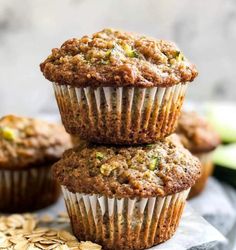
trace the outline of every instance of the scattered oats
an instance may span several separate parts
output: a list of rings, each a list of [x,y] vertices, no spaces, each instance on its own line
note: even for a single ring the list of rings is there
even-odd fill
[[[0,248],[1,249],[9,249],[7,248],[11,247],[12,243],[7,239],[1,243]]]
[[[54,231],[51,230],[47,232],[44,234],[48,237],[52,236],[56,236],[58,234],[56,233],[58,232]]]
[[[36,244],[35,242],[35,246],[41,249],[47,249],[48,246],[37,242]]]
[[[70,250],[70,248],[69,247],[65,245],[60,245],[62,246],[58,247],[58,250]]]
[[[43,223],[52,223],[53,221],[53,217],[51,215],[47,214],[46,214],[41,217],[40,218],[40,222]]]
[[[63,240],[67,242],[67,241],[71,241],[76,239],[75,236],[71,235],[69,232],[65,231],[59,231],[58,233],[58,237]]]
[[[50,245],[55,243],[53,240],[43,239],[44,240],[40,241],[41,244]]]
[[[47,228],[39,227],[41,228],[37,228],[33,231],[36,233],[38,233],[45,234],[47,232],[48,232],[49,229]]]
[[[59,217],[61,218],[57,218],[56,221],[57,223],[62,224],[69,223],[70,222],[69,217],[67,218]]]
[[[24,226],[25,221],[24,217],[20,215],[14,214],[10,216],[9,216],[6,221],[7,226],[11,228],[18,228],[22,227],[23,224]]]
[[[15,237],[9,238],[9,241],[14,244],[16,244],[20,242],[26,241],[27,243],[27,240],[22,236],[24,235],[16,235]]]
[[[7,237],[4,233],[0,232],[0,244],[4,242],[6,242],[4,241],[8,238]]]
[[[58,213],[58,215],[56,219],[56,222],[59,223],[69,223],[70,219],[69,221],[69,217],[67,213],[65,212],[62,212]]]
[[[28,246],[27,250],[41,250],[41,249],[37,247],[32,243]]]
[[[6,224],[4,222],[0,222],[0,231],[5,231],[7,228]]]
[[[37,222],[36,223],[35,219],[31,218],[27,220],[23,225],[23,230],[26,232],[31,232],[36,228]]]
[[[64,217],[68,218],[68,213],[63,211],[58,213],[58,217]]]
[[[62,244],[64,244],[64,241],[55,237],[51,237],[51,239],[52,239],[56,242]],[[78,241],[76,239],[77,243],[78,245]],[[47,237],[48,239],[50,238],[48,237]]]
[[[29,239],[31,240],[30,241],[33,243],[41,242],[42,241],[46,239],[43,237],[34,237],[36,238],[33,237]]]
[[[15,214],[8,216],[0,216],[0,250],[4,249],[11,250],[101,250],[100,246],[91,242],[78,242],[75,236],[67,231],[58,229],[52,227],[52,223],[60,223],[59,221],[68,224],[68,216],[64,213],[60,213],[55,220],[49,215],[45,215],[41,217],[33,214],[22,214],[24,215]],[[51,225],[51,227],[40,227],[40,223],[45,225],[45,223]]]
[[[96,244],[89,241],[83,242],[83,240],[80,244],[79,242],[79,249],[82,250],[100,250],[102,249],[101,246]]]
[[[27,250],[29,245],[28,241],[26,240],[21,240],[23,241],[19,241],[19,242],[15,244],[14,249],[15,250]]]
[[[76,240],[71,240],[73,241],[69,241],[67,242],[67,246],[71,248],[78,247],[78,241]]]
[[[24,234],[24,237],[29,238],[35,238],[43,236],[45,234],[42,232],[35,231],[32,233]]]

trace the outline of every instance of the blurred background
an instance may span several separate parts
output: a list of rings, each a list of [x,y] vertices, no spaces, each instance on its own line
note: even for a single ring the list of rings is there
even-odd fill
[[[175,41],[190,60],[196,64],[200,75],[188,90],[187,99],[192,100],[204,101],[219,100],[236,100],[236,94],[235,82],[236,76],[236,53],[235,49],[236,39],[236,0],[200,0],[196,1],[180,0],[69,0],[60,1],[54,0],[26,0],[22,1],[12,0],[0,0],[0,115],[8,113],[15,113],[27,115],[35,115],[46,112],[57,112],[51,84],[42,75],[39,69],[39,63],[49,55],[51,48],[58,47],[68,38],[76,37],[95,32],[105,27],[112,27],[142,33],[156,37]]]

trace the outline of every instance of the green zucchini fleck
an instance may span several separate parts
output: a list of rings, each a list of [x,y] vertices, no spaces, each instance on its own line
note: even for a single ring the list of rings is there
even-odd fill
[[[126,55],[131,58],[138,58],[139,56],[136,50],[133,49],[130,45],[126,44],[123,46],[123,50],[124,49]]]
[[[152,158],[149,165],[149,169],[153,171],[156,169],[159,162],[159,158],[157,157],[153,158]]]
[[[183,55],[180,51],[176,51],[175,58],[177,61],[183,61],[184,60],[184,56]]]
[[[98,160],[102,160],[104,157],[104,155],[100,152],[96,152],[96,157]]]
[[[104,65],[108,65],[110,63],[108,62],[110,61],[101,59],[100,64]]]
[[[0,129],[0,133],[1,133],[3,138],[10,141],[14,141],[16,138],[16,134],[14,130],[14,129],[7,127],[1,127]]]
[[[102,165],[101,164],[100,170],[101,174],[105,176],[109,176],[113,170],[117,168],[118,166],[114,164],[115,165],[111,165],[106,163]]]
[[[113,49],[108,49],[105,54],[105,57],[109,59],[109,58],[111,55]]]

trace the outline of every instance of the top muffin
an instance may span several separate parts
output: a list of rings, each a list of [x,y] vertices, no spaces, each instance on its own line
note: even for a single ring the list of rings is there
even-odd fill
[[[176,85],[177,84],[191,81],[198,75],[195,66],[188,61],[176,45],[170,42],[162,40],[158,40],[149,37],[126,32],[119,31],[111,29],[105,29],[90,36],[85,36],[68,40],[58,49],[53,49],[51,54],[40,66],[44,76],[49,80],[61,84],[66,84],[79,87],[92,86],[133,86],[148,87],[159,86],[163,87]]]
[[[0,168],[7,169],[20,169],[30,167],[35,165],[47,163],[54,162],[59,159],[64,151],[65,150],[71,147],[71,140],[69,135],[65,132],[64,128],[60,125],[47,123],[47,122],[29,118],[22,117],[18,117],[13,115],[9,115],[0,119]]]
[[[208,152],[213,150],[220,144],[220,140],[219,136],[216,132],[211,126],[205,119],[194,112],[182,112],[178,124],[176,131],[176,132],[180,137],[182,144],[189,150],[193,153],[203,153]]]

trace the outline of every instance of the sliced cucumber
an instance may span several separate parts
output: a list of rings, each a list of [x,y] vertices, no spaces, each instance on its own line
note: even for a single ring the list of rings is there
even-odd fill
[[[236,142],[236,105],[226,104],[221,104],[223,103],[219,104],[215,104],[207,105],[206,109],[206,113],[208,120],[219,134],[223,142],[229,143]]]
[[[215,170],[214,174],[217,178],[230,184],[236,187],[236,143],[232,144],[219,146],[216,150],[213,155],[213,161],[216,167]]]

